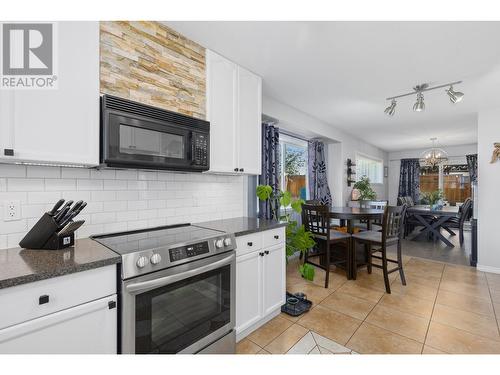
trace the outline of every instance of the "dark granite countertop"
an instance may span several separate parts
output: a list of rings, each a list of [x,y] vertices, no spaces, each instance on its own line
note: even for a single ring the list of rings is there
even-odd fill
[[[277,228],[286,226],[287,222],[279,222],[272,220],[244,217],[237,217],[239,218],[234,218],[196,223],[193,224],[211,229],[224,231],[229,233],[233,233],[237,236],[241,236],[253,233]]]
[[[0,250],[0,289],[51,278],[119,263],[122,260],[120,256],[97,242],[90,239],[81,239],[74,242],[76,246],[61,250],[35,250],[15,248]]]

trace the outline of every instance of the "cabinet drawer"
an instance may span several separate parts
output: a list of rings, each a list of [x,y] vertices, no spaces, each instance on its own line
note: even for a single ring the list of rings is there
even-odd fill
[[[262,249],[262,238],[261,233],[253,233],[245,236],[237,237],[236,240],[237,245],[236,254],[238,256]]]
[[[99,299],[116,293],[116,264],[104,267],[53,278],[0,290],[0,329],[43,316],[91,301]]]
[[[285,228],[284,227],[262,232],[263,246],[265,248],[273,246],[284,242],[285,240]]]

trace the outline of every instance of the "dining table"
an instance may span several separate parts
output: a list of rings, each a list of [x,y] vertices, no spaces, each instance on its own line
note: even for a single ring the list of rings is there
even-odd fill
[[[368,230],[371,230],[371,221],[377,221],[381,222],[383,217],[384,211],[383,209],[364,208],[352,207],[331,207],[329,211],[329,215],[331,219],[339,219],[342,227],[346,221],[347,233],[354,234],[354,222],[360,220],[366,221]],[[367,263],[358,264],[358,263],[353,256],[350,262],[350,267],[346,270],[348,279],[356,279],[356,271],[359,266]],[[351,238],[351,247],[355,252],[355,243],[353,238]]]
[[[428,205],[416,205],[407,208],[407,213],[415,218],[424,228],[411,239],[414,240],[418,240],[430,236],[443,242],[449,247],[455,247],[441,232],[441,229],[446,229],[449,233],[450,231],[445,224],[448,219],[455,217],[459,217],[459,206],[445,206],[441,208],[433,208]],[[434,219],[429,220],[430,216]]]

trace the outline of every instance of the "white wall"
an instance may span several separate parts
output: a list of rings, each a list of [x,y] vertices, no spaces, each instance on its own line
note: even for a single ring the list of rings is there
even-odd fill
[[[357,151],[358,152],[377,158],[384,160],[384,165],[387,165],[388,154],[384,151],[364,141],[360,138],[354,137],[334,127],[299,110],[268,97],[263,97],[263,113],[279,120],[279,127],[299,135],[309,138],[322,138],[328,145],[328,181],[333,197],[335,205],[344,206],[349,198],[352,187],[347,187],[346,162],[347,157],[355,160]],[[373,186],[379,199],[387,199],[387,179],[384,179],[384,184],[374,184]]]
[[[496,109],[479,113],[478,122],[478,196],[477,200],[478,238],[478,263],[477,267],[479,270],[500,273],[500,243],[498,239],[498,214],[500,211],[500,160],[492,164],[490,162],[492,156],[493,146],[493,142],[500,142],[500,109]]]
[[[388,156],[389,161],[388,194],[389,204],[397,204],[397,199],[399,187],[400,160],[406,158],[419,158],[426,148],[421,149],[407,150],[402,151],[390,152]],[[443,147],[450,157],[448,163],[451,164],[466,164],[466,160],[465,155],[478,153],[478,144],[468,144],[466,145]]]
[[[17,247],[20,240],[44,212],[49,210],[59,198],[88,201],[88,205],[78,217],[87,221],[77,232],[77,237],[82,238],[94,234],[189,222],[198,222],[232,217],[247,216],[247,176],[221,176],[193,173],[175,173],[151,171],[123,170],[101,170],[73,168],[27,166],[0,164],[0,248]],[[3,203],[9,200],[19,200],[21,205],[21,221],[4,221]]]

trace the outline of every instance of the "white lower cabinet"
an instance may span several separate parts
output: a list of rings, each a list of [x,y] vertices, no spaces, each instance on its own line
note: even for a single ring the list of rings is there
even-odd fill
[[[118,303],[116,293],[116,264],[104,267],[3,289],[0,292],[0,353],[43,354],[73,353],[78,354],[102,354],[117,353],[117,317]]]
[[[262,237],[268,235],[267,231],[237,238],[237,244],[249,244],[245,247],[238,245],[236,261],[236,326],[237,342],[243,338],[275,316],[279,314],[281,306],[285,303],[286,283],[284,228],[278,229],[282,242],[271,247],[262,247]]]
[[[0,353],[11,354],[96,354],[117,354],[117,333],[116,294],[109,297],[90,302],[0,330]],[[110,309],[110,304],[116,306]]]

